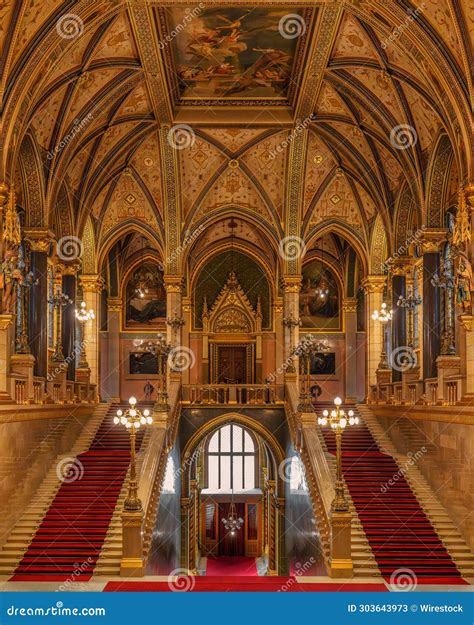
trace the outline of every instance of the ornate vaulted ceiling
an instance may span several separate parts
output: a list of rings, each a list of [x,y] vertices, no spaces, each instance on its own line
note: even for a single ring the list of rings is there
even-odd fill
[[[99,244],[107,246],[123,234],[127,223],[138,225],[158,249],[169,247],[172,228],[179,223],[178,241],[204,221],[222,219],[234,206],[249,223],[256,223],[270,242],[277,242],[286,230],[292,193],[298,197],[298,233],[307,240],[323,236],[326,223],[342,234],[345,227],[368,255],[378,218],[392,249],[405,230],[428,221],[432,205],[455,202],[459,187],[472,179],[471,74],[473,10],[466,0],[429,0],[418,6],[403,0],[354,0],[348,3],[241,1],[238,8],[220,0],[198,3],[181,2],[20,0],[0,3],[1,95],[0,179],[14,183],[32,224],[44,222],[57,231],[81,233],[88,222]],[[187,144],[169,154],[169,134],[177,125],[193,132]],[[174,203],[177,215],[170,219],[170,205]]]

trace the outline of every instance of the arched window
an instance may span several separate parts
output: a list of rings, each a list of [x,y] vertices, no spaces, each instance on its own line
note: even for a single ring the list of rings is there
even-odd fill
[[[237,425],[232,424],[223,426],[212,435],[209,441],[207,452],[207,465],[208,489],[212,491],[241,491],[255,488],[255,460],[256,454],[254,441],[248,432],[243,428]]]

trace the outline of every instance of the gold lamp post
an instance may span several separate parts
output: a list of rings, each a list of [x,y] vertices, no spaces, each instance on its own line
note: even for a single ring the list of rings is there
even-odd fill
[[[88,321],[95,319],[95,314],[92,309],[86,310],[86,303],[82,301],[79,309],[75,308],[75,314],[76,318],[81,325],[81,349],[80,356],[79,369],[88,369],[88,365],[87,360],[85,346],[85,326]]]
[[[341,407],[343,401],[339,396],[334,399],[335,408],[330,411],[326,410],[323,411],[323,416],[318,418],[319,425],[324,426],[329,424],[335,432],[336,442],[336,472],[335,497],[332,503],[332,510],[335,512],[348,512],[349,508],[348,501],[345,499],[342,475],[342,459],[341,455],[342,447],[342,434],[347,425],[357,425],[359,420],[352,410],[348,411],[347,415]]]
[[[392,318],[392,310],[387,309],[387,304],[382,302],[381,306],[381,310],[375,310],[372,314],[372,319],[381,323],[382,331],[382,345],[380,361],[377,369],[388,369],[389,367],[387,360],[387,356],[385,348],[386,340],[386,329],[388,324]]]
[[[146,409],[142,412],[136,407],[137,399],[133,396],[129,398],[130,408],[124,411],[118,409],[113,421],[116,425],[120,424],[124,426],[129,430],[130,436],[131,457],[130,468],[130,477],[127,497],[124,503],[124,510],[131,511],[142,511],[142,504],[138,496],[138,486],[136,472],[136,434],[140,427],[152,424],[153,420],[148,409]]]

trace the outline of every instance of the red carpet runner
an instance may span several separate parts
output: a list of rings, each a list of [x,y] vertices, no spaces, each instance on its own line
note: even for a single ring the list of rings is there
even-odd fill
[[[347,427],[343,434],[342,457],[343,474],[351,496],[380,570],[386,579],[399,569],[411,569],[416,575],[420,583],[461,583],[460,574],[446,549],[440,540],[395,461],[392,457],[381,452],[366,425],[362,423],[357,426]],[[329,451],[335,455],[335,435],[329,428],[321,428]],[[321,415],[321,406],[317,405],[317,413]]]
[[[384,584],[348,583],[300,583],[293,577],[252,576],[242,577],[205,577],[182,577],[177,580],[158,582],[124,582],[118,581],[108,582],[103,592],[168,592],[172,591],[191,592],[389,592]]]
[[[222,556],[216,557],[208,556],[207,559],[206,572],[206,576],[258,576],[255,558],[234,556]]]
[[[70,481],[63,482],[16,571],[10,581],[62,581],[72,576],[75,581],[89,579],[97,562],[128,468],[130,459],[129,446],[129,434],[125,427],[113,425],[113,418],[119,405],[112,405],[100,426],[88,451],[79,455],[70,470]],[[140,430],[137,435],[137,451],[140,447],[144,431]]]

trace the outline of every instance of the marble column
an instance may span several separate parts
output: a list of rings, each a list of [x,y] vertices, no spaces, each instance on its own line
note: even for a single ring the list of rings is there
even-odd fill
[[[459,323],[459,353],[461,365],[461,372],[464,376],[464,385],[462,394],[464,399],[469,399],[471,403],[474,396],[474,316],[465,314],[458,317]]]
[[[275,359],[268,377],[271,381],[277,384],[284,384],[284,370],[282,366],[285,360],[284,351],[284,339],[285,329],[283,325],[283,302],[282,298],[275,298],[273,307],[274,315],[275,348]]]
[[[176,370],[169,372],[169,381],[182,381],[182,376],[184,372],[194,367],[196,363],[196,356],[192,350],[187,346],[182,347],[182,328],[185,322],[182,316],[182,305],[183,277],[178,275],[165,275],[164,279],[167,298],[167,340],[172,346],[175,351],[173,360],[176,366]]]
[[[54,236],[52,232],[45,228],[25,229],[25,235],[30,247],[30,268],[37,283],[31,287],[29,295],[28,326],[29,341],[31,352],[35,358],[34,375],[46,378],[48,370],[48,256]]]
[[[399,349],[403,350],[407,348],[407,341],[406,320],[407,312],[406,308],[397,305],[400,296],[405,297],[407,293],[406,288],[406,276],[404,267],[395,268],[392,278],[392,320],[391,324],[392,336],[391,347],[393,352]],[[401,370],[392,367],[392,382],[400,382],[402,378]]]
[[[357,399],[357,298],[349,298],[342,301],[342,308],[344,316],[345,344],[345,403],[355,403]]]
[[[376,310],[380,310],[383,302],[383,293],[386,277],[382,275],[369,275],[364,279],[363,284],[366,294],[366,327],[367,337],[366,341],[367,349],[367,380],[368,386],[377,384],[377,371],[382,349],[383,342],[381,325],[379,321],[372,319],[372,313]]]
[[[432,378],[437,376],[436,360],[441,351],[441,335],[442,331],[439,289],[432,285],[431,280],[435,274],[440,275],[440,260],[439,247],[446,237],[446,232],[443,228],[430,231],[425,231],[423,243],[423,302],[422,306],[423,314],[423,379]]]
[[[282,281],[283,283],[283,311],[284,315],[283,319],[284,333],[284,365],[286,376],[290,375],[297,379],[298,377],[297,371],[298,367],[297,359],[291,359],[291,351],[296,347],[299,341],[299,295],[301,287],[301,276],[285,276]]]
[[[120,332],[123,303],[122,298],[118,297],[109,297],[107,301],[107,373],[103,372],[101,382],[101,392],[105,395],[112,401],[120,401]]]
[[[82,339],[85,343],[85,347],[87,360],[90,371],[90,380],[91,384],[99,384],[99,324],[100,294],[104,284],[103,278],[97,274],[84,274],[80,276],[80,284],[82,288],[82,299],[86,304],[86,310],[92,309],[95,314],[95,318],[86,322],[84,328],[84,335]]]
[[[62,292],[70,298],[73,303],[65,306],[62,310],[62,345],[65,361],[68,365],[66,378],[71,381],[75,381],[75,364],[78,353],[78,348],[76,342],[75,311],[75,306],[77,302],[76,293],[76,276],[78,269],[77,265],[70,264],[65,266],[62,275]]]

